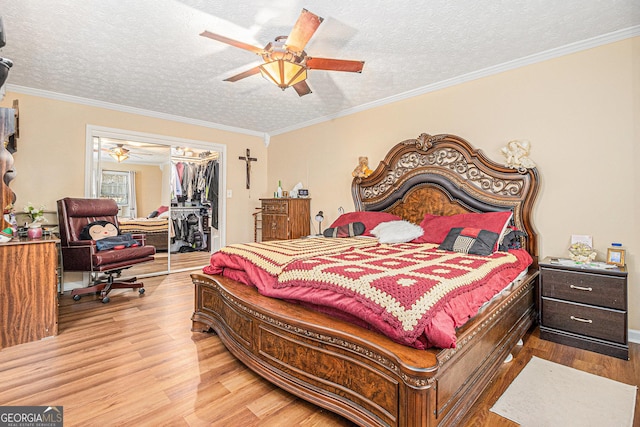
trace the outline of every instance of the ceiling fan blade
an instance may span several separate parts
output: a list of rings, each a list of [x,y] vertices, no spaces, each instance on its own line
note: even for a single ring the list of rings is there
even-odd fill
[[[253,52],[257,54],[263,54],[263,49],[252,45],[229,38],[221,35],[210,32],[205,30],[200,35],[235,47],[247,50]]]
[[[300,97],[308,94],[313,93],[312,92],[306,81],[302,81],[297,83],[292,86],[298,94]]]
[[[304,48],[324,19],[312,13],[305,9],[302,9],[302,11],[290,33],[285,44],[285,48],[295,52],[300,52],[304,50]]]
[[[224,81],[235,82],[237,81],[256,74],[260,73],[260,65],[255,67],[248,70],[238,74],[230,77],[226,79],[224,79]]]
[[[307,68],[311,69],[335,71],[354,72],[362,72],[364,61],[347,60],[324,58],[317,58],[307,57],[306,62]]]

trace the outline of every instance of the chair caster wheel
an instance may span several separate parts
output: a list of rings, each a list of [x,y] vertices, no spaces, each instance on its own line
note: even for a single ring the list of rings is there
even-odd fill
[[[81,296],[79,295],[74,295],[73,298],[74,301],[79,301],[81,298]]]
[[[102,299],[102,303],[106,303],[105,304],[109,302],[110,300],[111,299],[107,296],[106,296]]]
[[[140,288],[138,291],[140,295],[144,294],[145,293],[145,289],[144,288]]]

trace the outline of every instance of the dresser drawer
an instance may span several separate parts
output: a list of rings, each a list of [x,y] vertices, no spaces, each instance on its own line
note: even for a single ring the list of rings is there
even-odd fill
[[[626,277],[612,276],[602,274],[596,274],[585,272],[568,271],[545,268],[541,268],[541,293],[543,297],[549,297],[622,310],[626,310],[627,305],[626,296]]]
[[[613,342],[623,344],[627,344],[627,337],[626,312],[572,303],[542,297],[542,305],[541,322],[543,326],[548,327]]]
[[[285,215],[263,214],[262,221],[262,241],[277,240],[285,240],[290,238],[287,224],[289,218]]]
[[[288,214],[288,203],[286,200],[280,201],[262,200],[262,209],[264,214]]]

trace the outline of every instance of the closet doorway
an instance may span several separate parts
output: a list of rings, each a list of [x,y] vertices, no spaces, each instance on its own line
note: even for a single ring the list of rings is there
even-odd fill
[[[120,206],[119,219],[121,232],[144,233],[148,243],[156,246],[157,251],[154,262],[142,264],[123,271],[123,275],[142,277],[198,269],[208,264],[210,254],[225,245],[226,201],[223,196],[226,192],[226,146],[217,143],[183,139],[139,132],[87,125],[85,189],[85,197],[109,197],[115,199]]]

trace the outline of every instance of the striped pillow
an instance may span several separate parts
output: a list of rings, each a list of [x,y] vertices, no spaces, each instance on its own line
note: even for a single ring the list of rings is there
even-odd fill
[[[444,250],[452,251],[461,253],[479,255],[489,255],[493,253],[499,237],[498,233],[476,228],[467,227],[463,227],[451,229],[442,243],[438,248]]]

